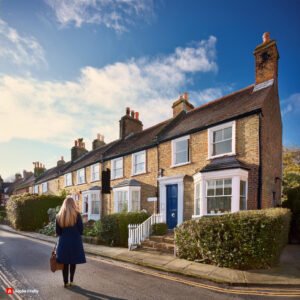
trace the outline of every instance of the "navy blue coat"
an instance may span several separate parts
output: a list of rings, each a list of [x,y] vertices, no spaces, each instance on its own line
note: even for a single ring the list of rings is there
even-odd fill
[[[57,249],[57,262],[65,264],[77,264],[86,263],[85,253],[84,252],[81,235],[83,234],[83,226],[81,216],[82,215],[78,214],[77,221],[74,226],[70,227],[61,228],[56,220],[56,233],[59,237]]]

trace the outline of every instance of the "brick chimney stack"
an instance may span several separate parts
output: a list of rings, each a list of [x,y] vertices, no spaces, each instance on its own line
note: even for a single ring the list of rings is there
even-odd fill
[[[64,158],[65,157],[61,156],[60,160],[57,161],[57,167],[61,166],[65,164]]]
[[[83,138],[78,138],[78,139],[74,141],[74,145],[71,149],[71,160],[73,161],[77,159],[83,155],[88,152],[85,148],[85,143],[83,142]]]
[[[139,112],[135,112],[128,107],[126,109],[126,113],[121,119],[119,122],[120,124],[120,139],[124,139],[127,136],[132,133],[137,133],[142,131],[143,129],[143,125],[141,121],[139,119]]]
[[[105,145],[106,143],[104,141],[104,136],[99,133],[98,132],[97,137],[93,142],[92,145],[92,149],[94,150]]]
[[[256,85],[269,80],[277,80],[278,74],[278,65],[279,55],[276,44],[276,41],[271,39],[269,32],[265,32],[262,37],[263,43],[257,46],[254,51],[255,61],[255,83]]]
[[[33,162],[34,168],[34,176],[37,177],[43,173],[44,173],[46,169],[45,167],[46,166],[39,162]]]
[[[173,112],[173,117],[175,117],[183,111],[187,112],[193,109],[194,107],[189,101],[189,97],[187,92],[185,92],[181,95],[180,95],[179,99],[174,102],[172,106]]]

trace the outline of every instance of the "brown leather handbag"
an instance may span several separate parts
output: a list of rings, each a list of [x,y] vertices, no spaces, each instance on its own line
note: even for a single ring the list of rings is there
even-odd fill
[[[56,259],[57,258],[56,255],[57,241],[52,251],[50,259],[50,268],[52,272],[54,272],[58,270],[63,270],[64,266],[64,264],[58,263]]]

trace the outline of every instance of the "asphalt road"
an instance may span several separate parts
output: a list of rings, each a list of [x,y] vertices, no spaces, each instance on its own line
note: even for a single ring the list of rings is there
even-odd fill
[[[171,299],[260,299],[273,299],[273,297],[268,297],[243,295],[223,292],[216,292],[196,285],[204,282],[202,281],[151,270],[147,268],[139,267],[133,265],[91,256],[87,256],[87,263],[82,265],[78,265],[77,268],[74,281],[76,286],[67,289],[63,287],[63,283],[61,271],[52,273],[49,268],[49,258],[53,245],[48,243],[39,241],[4,231],[0,231],[0,299],[162,299],[166,300]],[[10,298],[6,295],[5,290],[8,286],[15,289],[15,294]],[[283,297],[276,297],[276,299],[286,299]],[[216,284],[212,287],[218,287]]]

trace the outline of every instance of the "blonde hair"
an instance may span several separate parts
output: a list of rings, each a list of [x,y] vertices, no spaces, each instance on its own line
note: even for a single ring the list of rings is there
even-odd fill
[[[57,221],[61,228],[62,227],[67,227],[74,226],[77,220],[77,216],[79,212],[73,198],[69,196],[67,196],[64,201],[56,217],[57,219]]]

